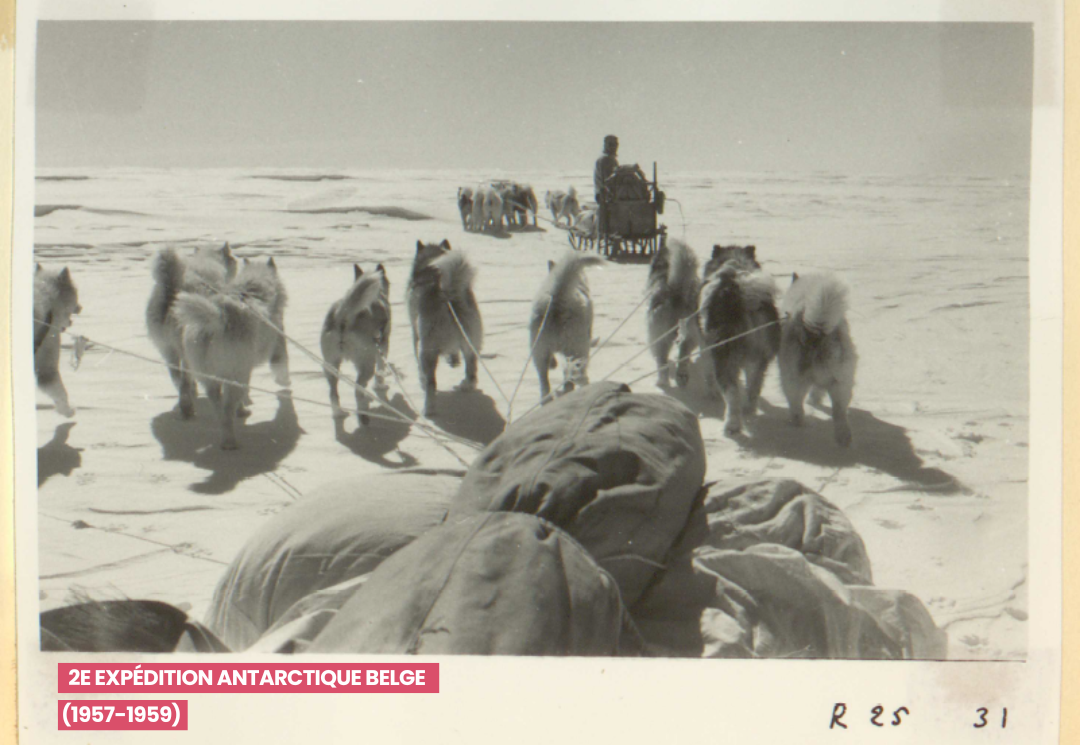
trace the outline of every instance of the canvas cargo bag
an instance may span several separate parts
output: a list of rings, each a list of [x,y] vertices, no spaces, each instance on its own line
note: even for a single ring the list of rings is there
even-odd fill
[[[624,602],[631,610],[655,576],[664,569],[670,550],[684,529],[705,477],[705,451],[697,419],[686,407],[668,396],[632,393],[625,384],[598,382],[566,395],[513,423],[477,458],[467,472],[450,511],[450,521],[485,512],[523,512],[546,519],[571,534],[617,582]]]
[[[387,557],[442,521],[450,500],[460,481],[460,477],[414,473],[377,474],[327,484],[264,523],[246,543],[218,583],[205,622],[236,652],[247,648],[306,596],[370,572]]]
[[[307,652],[346,653],[607,656],[640,654],[643,645],[622,603],[616,585],[577,542],[551,524],[529,514],[489,513],[433,529],[383,562],[341,608],[311,644]]]

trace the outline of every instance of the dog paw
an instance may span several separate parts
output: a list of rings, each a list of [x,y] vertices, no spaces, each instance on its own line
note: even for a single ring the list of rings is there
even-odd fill
[[[733,436],[737,435],[742,431],[742,427],[740,422],[729,422],[725,425],[724,430],[725,434],[729,436]]]
[[[334,405],[332,411],[332,419],[345,419],[348,417],[348,413],[338,405]]]
[[[68,405],[58,405],[56,409],[61,415],[67,418],[73,418],[75,414],[75,410]]]
[[[453,389],[458,392],[472,392],[477,390],[477,383],[473,380],[464,380]]]

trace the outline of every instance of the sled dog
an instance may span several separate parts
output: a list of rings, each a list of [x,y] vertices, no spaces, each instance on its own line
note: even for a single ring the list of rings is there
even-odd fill
[[[228,282],[236,276],[237,263],[228,243],[218,248],[201,248],[185,259],[175,249],[165,248],[158,252],[153,263],[154,286],[146,310],[148,334],[167,364],[171,378],[179,394],[177,410],[182,418],[192,418],[195,413],[196,383],[183,357],[181,331],[174,313],[176,297],[182,292],[210,296],[223,291]]]
[[[847,413],[853,393],[857,356],[846,318],[848,290],[836,277],[826,274],[793,275],[792,283],[782,299],[781,307],[784,317],[778,362],[782,388],[787,399],[792,423],[800,426],[804,418],[803,401],[809,391],[813,399],[827,391],[831,400],[835,440],[840,446],[848,447],[853,439]]]
[[[472,220],[474,193],[472,187],[459,187],[457,201],[463,227],[467,231],[473,229]]]
[[[568,392],[576,386],[588,384],[587,370],[592,336],[593,307],[584,271],[586,267],[602,265],[605,261],[601,256],[568,249],[558,262],[548,261],[548,272],[535,298],[531,312],[529,327],[533,361],[538,373],[542,400],[549,399],[550,393],[549,370],[556,367],[556,354],[562,354],[565,362],[563,391]]]
[[[453,251],[448,241],[444,239],[440,244],[417,242],[416,254],[406,293],[406,301],[413,333],[414,349],[418,362],[421,382],[425,391],[424,416],[431,418],[436,412],[436,368],[440,357],[445,357],[451,367],[456,367],[465,357],[465,377],[455,390],[471,391],[477,388],[478,360],[476,354],[481,351],[483,342],[483,324],[473,290],[475,270],[460,251]]]
[[[689,383],[690,355],[701,341],[698,334],[684,332],[697,327],[696,320],[700,289],[697,258],[690,247],[678,239],[668,239],[653,257],[647,282],[647,292],[649,296],[646,325],[649,344],[657,365],[658,385],[665,388],[670,386],[670,368],[668,360],[671,349],[678,340],[676,372],[676,381],[679,387],[685,387]],[[676,334],[681,322],[693,316],[690,322],[682,325],[683,332]]]
[[[711,356],[715,378],[726,405],[725,433],[736,434],[742,429],[743,416],[755,414],[766,371],[780,347],[779,317],[775,302],[777,292],[774,280],[757,264],[754,246],[728,247],[714,246],[712,257],[706,266],[706,275],[700,295],[700,325],[702,333],[701,343]],[[741,378],[744,373],[746,378],[745,395]]]
[[[333,304],[326,315],[321,335],[321,349],[324,360],[334,371],[326,371],[335,418],[344,416],[340,406],[337,372],[344,360],[351,361],[357,372],[355,397],[360,423],[366,425],[369,397],[362,391],[375,376],[374,392],[381,398],[385,399],[388,388],[385,381],[391,323],[389,284],[383,265],[379,264],[374,272],[365,275],[359,265],[354,265],[354,282],[344,297]]]
[[[34,282],[34,361],[37,384],[53,401],[57,412],[66,417],[73,417],[75,413],[69,402],[59,371],[62,332],[72,325],[72,316],[81,313],[77,290],[67,266],[59,271],[49,270],[36,263]]]
[[[245,399],[252,371],[258,365],[268,362],[278,386],[290,386],[286,342],[276,329],[284,330],[283,316],[287,298],[274,261],[271,257],[266,263],[245,261],[237,276],[219,292],[211,294],[183,291],[176,296],[173,311],[180,333],[184,365],[199,379],[207,395],[214,404],[222,426],[222,448],[228,450],[239,448],[235,432],[235,421]]]
[[[571,225],[575,223],[581,211],[575,188],[571,186],[566,192],[559,190],[545,192],[545,205],[552,213],[554,222],[558,225],[565,217],[567,225]]]

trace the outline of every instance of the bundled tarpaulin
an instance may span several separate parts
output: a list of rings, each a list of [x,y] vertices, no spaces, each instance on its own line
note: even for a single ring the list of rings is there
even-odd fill
[[[327,597],[316,593],[367,575],[390,555],[444,520],[451,497],[459,485],[461,477],[426,473],[392,473],[328,483],[267,521],[251,536],[218,583],[205,623],[235,651],[247,649],[285,616],[290,620],[306,616],[308,625],[326,620],[309,618],[308,609],[331,611],[340,603],[320,603]],[[296,603],[303,604],[289,613]]]
[[[577,541],[550,523],[530,515],[507,513],[486,513],[435,528],[384,561],[350,597],[306,650],[310,652],[345,653],[616,656],[641,654],[643,645],[622,603],[616,583]]]
[[[798,551],[810,562],[827,570],[845,584],[870,585],[872,581],[871,564],[862,540],[849,520],[838,507],[800,483],[789,479],[770,479],[749,483],[711,483],[707,485],[703,506],[708,522],[708,545],[718,549],[741,550],[762,544],[777,544]]]
[[[672,547],[682,533],[699,494],[705,474],[705,449],[696,417],[677,400],[656,394],[633,394],[625,384],[602,382],[581,388],[515,422],[483,451],[466,473],[450,512],[449,521],[485,512],[522,512],[549,520],[579,541],[617,582],[626,606],[631,609],[664,566]]]
[[[835,505],[794,480],[768,480],[746,484],[709,484],[703,504],[710,534],[693,553],[693,568],[698,580],[704,576],[712,584],[712,596],[701,618],[704,656],[722,657],[815,657],[877,659],[945,659],[947,646],[946,634],[936,627],[921,601],[906,592],[872,587],[870,563],[863,542],[848,519]]]

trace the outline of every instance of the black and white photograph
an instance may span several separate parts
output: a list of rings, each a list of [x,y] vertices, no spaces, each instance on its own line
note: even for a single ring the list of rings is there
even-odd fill
[[[33,29],[32,136],[15,142],[31,169],[13,282],[26,301],[15,342],[29,346],[32,281],[33,350],[15,349],[16,385],[35,409],[16,424],[16,443],[37,442],[17,492],[21,565],[20,610],[20,646],[51,653],[426,655],[669,659],[720,670],[742,659],[815,666],[822,660],[997,662],[1023,666],[1045,652],[1033,587],[1048,586],[1034,553],[1055,525],[1033,524],[1032,500],[1060,505],[1060,481],[1035,465],[1046,414],[1060,416],[1060,392],[1037,420],[1031,401],[1061,380],[1032,331],[1038,302],[1060,303],[1060,274],[1033,268],[1061,251],[1037,224],[1039,160],[1039,49],[1033,21],[933,20],[424,20],[132,17],[114,11],[101,18],[42,17]]]

